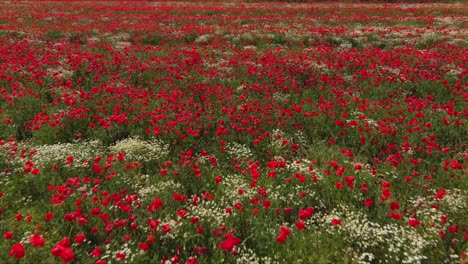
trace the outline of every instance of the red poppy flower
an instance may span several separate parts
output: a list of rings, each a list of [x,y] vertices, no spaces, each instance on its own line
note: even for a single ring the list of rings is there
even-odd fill
[[[81,234],[76,235],[74,239],[74,242],[77,244],[81,244],[86,238],[86,237],[83,233],[79,233]]]
[[[3,235],[6,240],[8,240],[12,238],[14,234],[12,231],[6,231]]]
[[[70,248],[63,248],[62,252],[61,253],[60,257],[63,263],[67,263],[73,261],[75,258],[75,256],[73,252]]]
[[[35,247],[43,247],[45,245],[45,241],[44,239],[41,235],[37,234],[33,234],[30,238],[29,240],[32,246]]]
[[[284,233],[280,233],[277,238],[278,239],[276,239],[278,243],[283,244],[286,240],[288,235],[287,235]]]
[[[372,207],[373,205],[373,200],[370,198],[366,198],[365,203],[364,201],[364,206],[368,208]]]
[[[220,243],[219,246],[222,250],[229,251],[229,252],[233,250],[234,247],[240,244],[240,239],[234,236],[230,233],[227,233],[225,236],[225,240]]]
[[[305,220],[311,217],[314,211],[314,208],[310,207],[305,209],[300,210],[299,214],[299,218],[302,220]]]
[[[48,222],[53,220],[53,213],[51,212],[49,212],[45,214],[45,221],[47,221]]]
[[[331,224],[334,226],[340,225],[341,224],[341,220],[339,219],[334,218],[331,220]]]
[[[295,226],[296,226],[298,230],[302,230],[305,229],[305,224],[303,222],[299,221],[298,220],[295,224]]]
[[[148,206],[147,211],[152,212],[157,210],[162,206],[162,202],[160,197],[156,197],[150,205]]]
[[[143,242],[139,244],[139,248],[144,251],[146,251],[150,248],[149,247],[148,243]]]
[[[18,243],[16,244],[14,244],[11,248],[11,252],[10,250],[9,256],[15,257],[16,259],[20,259],[24,257],[25,256],[25,252],[24,247],[22,244]]]
[[[415,219],[410,219],[408,222],[408,223],[411,227],[415,227],[420,225],[421,223],[419,220]]]

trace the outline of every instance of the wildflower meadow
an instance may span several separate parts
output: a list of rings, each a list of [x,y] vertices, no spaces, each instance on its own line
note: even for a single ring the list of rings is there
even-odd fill
[[[468,263],[468,3],[389,3],[186,1],[0,1],[0,263],[144,264],[151,263],[292,263]]]

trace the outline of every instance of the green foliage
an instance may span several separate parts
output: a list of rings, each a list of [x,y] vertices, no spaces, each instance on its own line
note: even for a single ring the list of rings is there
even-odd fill
[[[165,38],[163,35],[157,34],[153,34],[151,35],[147,35],[143,37],[142,42],[143,44],[148,45],[159,45],[163,43]]]
[[[44,33],[43,37],[46,39],[53,41],[57,40],[62,39],[65,37],[65,33],[62,31],[56,30],[52,30],[54,31],[51,31]]]

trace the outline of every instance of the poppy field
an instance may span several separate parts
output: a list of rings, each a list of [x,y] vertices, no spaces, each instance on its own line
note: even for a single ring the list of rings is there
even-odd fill
[[[468,3],[422,4],[340,3],[277,3],[118,1],[1,1],[0,14],[0,263],[6,263],[319,263],[468,263]]]

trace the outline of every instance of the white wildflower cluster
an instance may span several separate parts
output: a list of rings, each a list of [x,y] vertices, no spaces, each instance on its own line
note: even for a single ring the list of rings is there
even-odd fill
[[[122,33],[113,34],[109,33],[105,33],[104,35],[108,41],[115,42],[113,43],[120,41],[128,41],[130,39],[131,35],[129,33],[121,32]]]
[[[283,154],[285,149],[290,148],[291,143],[292,144],[297,144],[303,147],[305,147],[309,145],[309,143],[303,131],[299,130],[298,130],[292,135],[288,135],[279,129],[274,129],[271,134],[269,145],[269,149],[275,151],[277,155],[279,154]]]
[[[378,125],[376,120],[372,119],[371,119],[363,113],[359,111],[354,111],[351,113],[352,119],[348,120],[345,121],[349,122],[355,120],[359,122],[361,119],[358,118],[361,116],[365,116],[367,117],[361,120],[365,122],[366,122],[371,125],[377,126]]]
[[[99,141],[88,141],[73,143],[61,143],[50,145],[42,145],[35,147],[36,153],[30,160],[39,167],[45,167],[50,166],[54,164],[65,164],[68,166],[76,168],[81,167],[87,167],[89,159],[104,154],[104,148]],[[66,163],[68,157],[72,157],[74,161],[69,164]]]
[[[249,31],[251,32],[240,34],[228,34],[224,36],[227,40],[231,41],[232,43],[239,44],[243,42],[251,42],[255,39],[254,33],[253,31]],[[256,49],[256,46],[250,45],[246,46],[244,46],[243,49]]]
[[[206,61],[203,62],[203,66],[207,68],[208,69],[215,68],[218,70],[218,74],[225,73],[231,73],[233,72],[233,68],[229,65],[229,60],[221,58],[217,58],[216,62],[212,62]],[[223,78],[229,79],[228,75],[223,75]]]
[[[245,88],[247,86],[243,85],[241,85],[239,86],[235,89],[237,92],[242,92]]]
[[[297,160],[286,164],[286,168],[291,171],[299,173],[304,173],[308,174],[310,173],[309,169],[310,165],[311,165],[310,160],[303,159],[301,160]]]
[[[72,77],[74,73],[74,71],[71,71],[61,67],[56,67],[58,68],[49,68],[47,71],[49,76],[55,76],[63,79],[67,79]]]
[[[132,249],[137,247],[138,246],[135,241],[131,241],[131,240],[122,244],[121,248],[112,252],[112,255],[114,259],[120,263],[132,263],[134,258],[135,258],[135,254],[133,254]],[[125,258],[123,261],[116,258],[118,253],[122,253],[125,254]]]
[[[24,207],[28,205],[33,202],[33,197],[31,195],[25,196],[23,195],[22,197],[17,200],[13,201],[15,204],[20,205]]]
[[[448,193],[442,201],[443,204],[447,205],[443,207],[449,212],[457,213],[460,212],[468,212],[468,191],[466,190],[452,189],[446,192]]]
[[[263,37],[265,37],[269,39],[274,39],[275,38],[275,34],[271,33],[267,33],[263,35],[265,36]]]
[[[131,161],[146,162],[152,162],[157,161],[167,156],[169,152],[169,145],[160,140],[154,139],[150,141],[145,141],[138,138],[129,138],[119,141],[114,145],[109,148],[113,152],[122,152],[126,153],[126,159]]]
[[[225,208],[221,208],[218,203],[212,200],[202,200],[195,206],[191,205],[188,211],[193,217],[197,217],[203,221],[210,223],[214,226],[220,226],[225,223],[225,219],[230,216],[225,212]]]
[[[129,42],[130,38],[131,37],[129,33],[123,33],[113,34],[107,33],[105,34],[104,35],[106,40],[113,44],[114,44],[114,48],[119,49],[123,49],[127,47],[131,46],[131,42]]]
[[[340,47],[345,49],[349,49],[353,47],[353,44],[347,40],[343,40],[340,45]]]
[[[111,242],[113,243],[106,244],[103,250],[104,253],[101,258],[102,259],[107,261],[107,263],[112,263],[114,260],[118,263],[133,263],[136,256],[144,253],[141,251],[134,252],[132,249],[138,248],[137,242],[133,240],[126,241],[122,244],[117,239]],[[125,260],[118,259],[117,254],[125,254]]]
[[[292,141],[296,144],[300,144],[301,146],[305,147],[309,145],[309,143],[304,132],[301,130],[297,130],[292,137]]]
[[[234,174],[232,175],[227,175],[223,176],[223,182],[222,180],[223,189],[225,193],[221,198],[227,203],[221,205],[224,205],[228,206],[233,204],[233,202],[238,201],[244,197],[250,198],[255,197],[256,193],[255,189],[250,187],[249,180],[245,176],[241,175]],[[238,189],[242,189],[243,191],[242,195],[238,195]]]
[[[210,34],[199,35],[195,40],[195,43],[208,43],[214,36]]]
[[[300,220],[305,224],[307,230],[313,230],[317,232],[323,232],[323,225],[325,224],[329,225],[329,222],[326,223],[327,216],[325,213],[325,209],[326,207],[321,202],[318,204],[314,204],[302,206],[300,207],[305,208],[310,206],[314,208],[314,212],[310,218],[304,220]],[[290,227],[293,228],[297,228],[294,226]],[[326,230],[329,228],[325,229]]]
[[[261,264],[259,263],[266,264],[272,264],[277,263],[279,262],[273,261],[270,257],[264,256],[266,257],[260,257],[256,255],[254,251],[248,248],[244,245],[240,245],[236,250],[238,253],[236,260],[236,263],[241,264]]]
[[[227,155],[231,158],[236,158],[240,160],[248,160],[252,159],[254,155],[253,154],[252,150],[247,146],[236,142],[231,142],[233,143],[227,143],[225,148],[226,152]]]
[[[330,72],[330,69],[329,69],[327,64],[313,61],[309,61],[308,65],[310,69],[311,68],[317,70],[321,72],[326,73]]]
[[[413,209],[417,211],[417,217],[422,223],[427,224],[433,225],[434,228],[432,228],[434,234],[437,234],[443,224],[440,220],[440,216],[444,214],[440,211],[430,206],[434,199],[428,197],[424,197],[416,196],[418,197],[413,197],[408,200],[408,205],[412,207]],[[430,228],[426,230],[431,230]]]
[[[380,76],[387,78],[391,76],[394,76],[395,80],[399,81],[400,82],[410,82],[410,80],[406,79],[404,74],[401,73],[401,69],[399,68],[384,66],[379,66],[373,71]]]
[[[89,37],[88,39],[87,37],[87,42],[90,44],[94,44],[99,42],[101,39],[97,37]]]
[[[364,252],[365,253],[361,253],[358,259],[358,263],[361,264],[374,263],[372,262],[375,258],[375,257],[372,253]]]
[[[353,80],[353,75],[351,75],[344,73],[343,76],[343,80],[347,82],[348,83],[352,83],[354,79]]]
[[[138,190],[138,194],[141,201],[148,201],[154,199],[154,197],[159,195],[163,192],[167,193],[170,192],[178,192],[183,189],[182,188],[182,184],[178,183],[171,179],[163,181],[156,183],[158,184],[144,184],[148,182],[147,181],[143,182],[141,186],[137,186],[136,189]],[[144,179],[149,179],[150,175],[145,175]],[[156,177],[158,176],[154,176],[152,177]]]
[[[177,221],[173,219],[165,218],[166,219],[162,219],[160,226],[165,226],[170,228],[170,232],[162,232],[161,237],[161,238],[166,239],[174,239],[181,238],[181,236],[186,236],[190,234],[187,232],[183,232],[182,228],[182,222]]]
[[[245,50],[255,50],[256,48],[256,46],[251,45],[247,45],[242,48]]]
[[[283,103],[289,100],[290,100],[291,94],[287,94],[279,92],[274,92],[272,96],[273,96],[273,99],[277,102]]]
[[[285,169],[290,172],[303,174],[307,179],[310,179],[310,175],[311,176],[315,175],[318,180],[320,180],[324,178],[324,176],[321,172],[317,170],[312,166],[310,160],[305,159],[288,161],[283,157],[281,156],[275,156],[273,159],[279,162],[282,161],[286,162]]]
[[[6,165],[8,167],[16,168],[21,166],[24,162],[18,155],[19,155],[15,149],[21,149],[21,147],[19,147],[17,142],[8,142],[1,145],[0,146],[0,166]],[[4,173],[5,172],[1,171],[0,175]]]
[[[145,186],[148,186],[148,177],[150,177],[146,174],[137,174],[117,173],[113,178],[113,183],[114,181],[117,186],[126,186],[127,190],[127,191],[136,193],[140,194],[141,191],[145,189]],[[138,195],[140,202],[143,198],[147,197],[143,195],[139,196]],[[132,205],[136,206],[136,202]],[[154,197],[151,198],[154,199]],[[151,187],[146,187],[149,188]]]
[[[117,43],[116,41],[114,48],[115,46],[115,49],[121,50],[131,46],[131,42],[122,41],[118,41]]]
[[[453,76],[455,77],[463,73],[463,69],[459,68],[452,64],[448,64],[446,67],[447,70],[446,71],[445,75],[449,76]]]
[[[451,35],[451,39],[446,43],[449,43],[453,45],[462,46],[464,46],[468,44],[468,41],[464,38],[459,36],[462,34],[459,34],[454,31],[452,31],[450,35]],[[458,37],[454,37],[452,34],[458,35]]]
[[[400,178],[399,177],[399,175],[392,171],[386,171],[381,174],[383,174],[382,176],[386,179],[390,178],[390,177],[394,179]]]
[[[289,186],[279,185],[268,189],[268,196],[270,200],[275,201],[281,201],[289,207],[305,207],[312,206],[316,209],[325,207],[322,201],[313,190],[309,186],[302,184],[296,184]],[[318,203],[311,205],[305,205],[300,197],[305,192],[308,201],[313,200]]]
[[[70,196],[72,197],[77,195],[78,192],[81,195],[89,195],[93,193],[91,184],[82,184],[81,186],[77,188],[77,192],[72,193]]]
[[[24,244],[30,244],[30,240],[29,240],[32,234],[33,233],[29,231],[25,231],[23,234],[23,235],[19,243]]]
[[[269,149],[282,152],[281,150],[282,150],[288,146],[285,144],[284,143],[285,140],[289,140],[288,139],[284,137],[284,132],[279,129],[274,129],[272,132],[272,136],[270,137],[270,141],[268,149]]]
[[[421,40],[425,42],[430,41],[435,41],[439,40],[442,36],[436,32],[432,31],[428,31],[424,33],[423,33],[421,37]]]
[[[219,160],[215,157],[217,156],[211,155],[197,155],[196,157],[197,161],[201,164],[210,164],[211,159],[212,160],[217,160],[215,161]]]
[[[436,210],[431,206],[434,202],[434,196],[436,191],[435,189],[432,196],[420,197],[422,196],[411,198],[408,203],[414,208],[417,209],[418,216],[423,222],[432,223],[440,223],[440,216],[444,214],[458,214],[461,212],[468,212],[468,192],[462,190],[456,189],[446,190],[446,196],[437,202],[440,204],[440,210]]]
[[[363,263],[371,263],[370,256],[367,252],[375,252],[375,249],[383,249],[382,255],[377,257],[384,262],[413,263],[422,263],[427,257],[423,255],[424,251],[433,247],[438,243],[436,237],[421,234],[416,228],[412,228],[407,225],[401,225],[398,223],[393,223],[382,225],[371,221],[362,213],[350,210],[348,207],[342,206],[332,211],[329,215],[324,218],[325,222],[330,222],[332,218],[337,218],[342,221],[340,225],[327,229],[327,232],[346,236],[348,241],[353,241],[356,246],[352,249],[359,251],[355,254],[359,256],[356,262]]]

